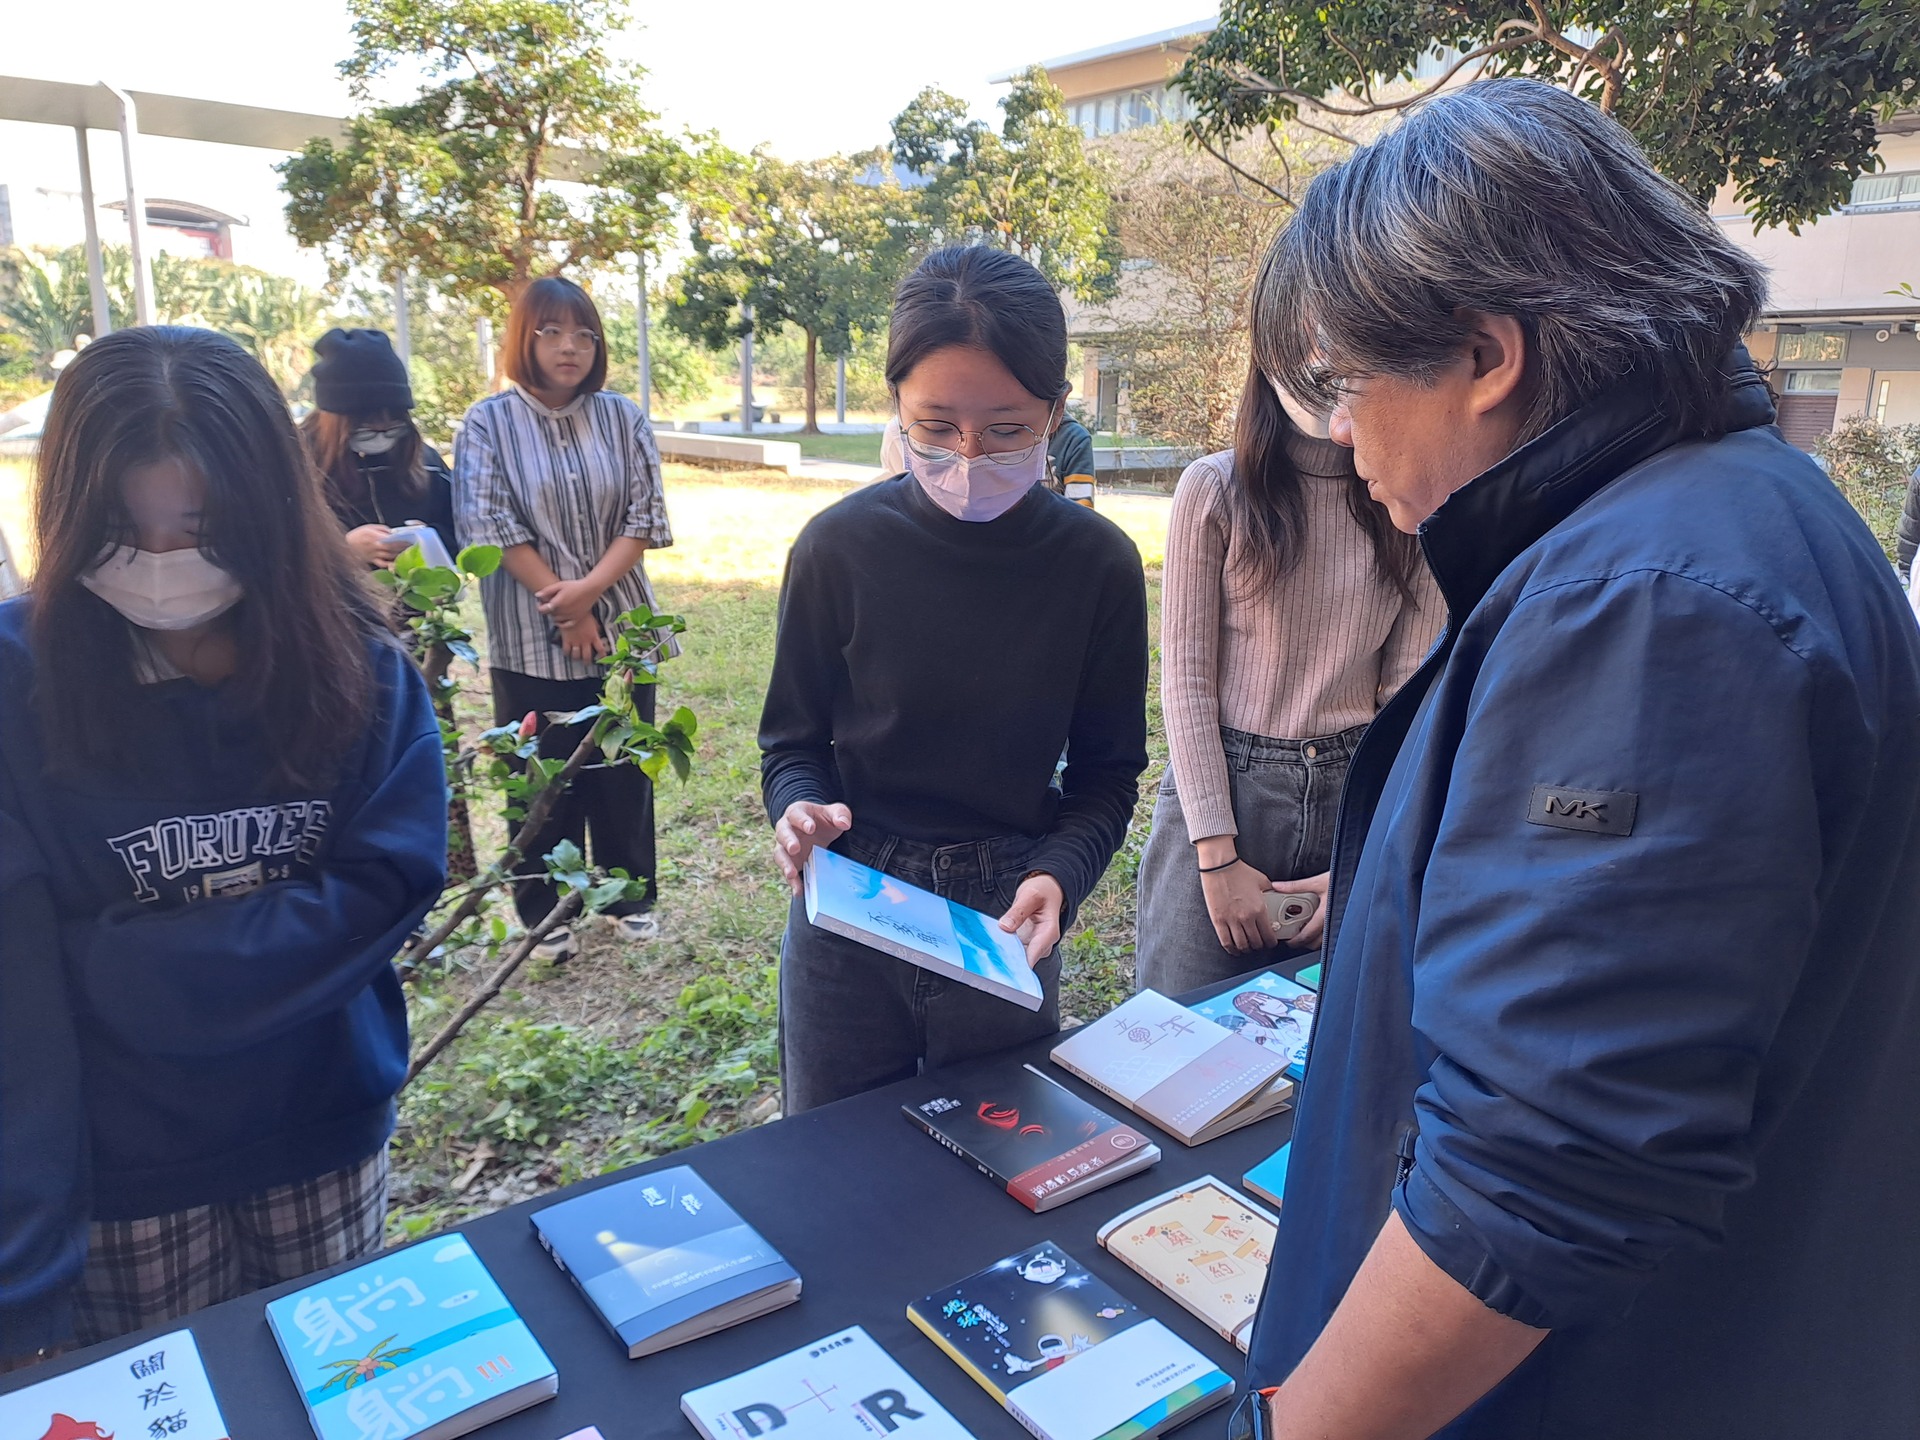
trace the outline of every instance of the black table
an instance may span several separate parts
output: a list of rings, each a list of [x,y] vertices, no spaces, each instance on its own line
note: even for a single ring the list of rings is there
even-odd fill
[[[943,1071],[957,1077],[1027,1062],[1156,1139],[1163,1159],[1146,1171],[1037,1216],[901,1116],[903,1099],[924,1097],[928,1076],[891,1086],[523,1202],[460,1227],[560,1371],[559,1396],[478,1432],[489,1440],[553,1440],[594,1424],[607,1440],[697,1440],[679,1409],[680,1394],[768,1360],[852,1324],[860,1324],[979,1440],[1029,1440],[1023,1428],[906,1319],[907,1304],[1015,1252],[1049,1238],[1239,1379],[1245,1363],[1235,1348],[1096,1244],[1097,1228],[1125,1209],[1209,1172],[1238,1189],[1243,1174],[1291,1137],[1292,1110],[1191,1149],[1048,1062],[1055,1036]],[[805,1286],[800,1302],[743,1325],[635,1361],[621,1346],[536,1241],[528,1215],[567,1196],[679,1163],[691,1165],[797,1268]],[[192,1329],[233,1440],[310,1440],[312,1430],[263,1315],[266,1302],[312,1283],[310,1276],[0,1379],[0,1394],[184,1327]],[[1195,1438],[1223,1432],[1224,1406],[1173,1432]],[[1182,997],[1191,1000],[1231,987],[1230,982]]]

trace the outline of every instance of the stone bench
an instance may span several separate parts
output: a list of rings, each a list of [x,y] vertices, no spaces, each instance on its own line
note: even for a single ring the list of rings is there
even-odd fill
[[[801,473],[801,447],[793,441],[752,437],[702,434],[663,429],[654,433],[662,458],[717,468],[775,469],[791,475]]]

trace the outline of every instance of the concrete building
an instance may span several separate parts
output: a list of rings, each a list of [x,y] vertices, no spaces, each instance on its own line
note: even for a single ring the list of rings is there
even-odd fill
[[[1850,415],[1864,415],[1886,424],[1920,423],[1920,296],[1895,293],[1903,283],[1920,292],[1920,114],[1903,114],[1881,128],[1879,149],[1883,169],[1856,182],[1850,203],[1791,234],[1778,228],[1756,233],[1728,187],[1716,198],[1710,212],[1735,240],[1763,260],[1772,272],[1772,294],[1762,323],[1748,339],[1756,361],[1769,368],[1782,401],[1781,426],[1791,440],[1806,446]],[[1216,23],[1211,18],[1041,62],[1049,78],[1062,90],[1070,115],[1092,141],[1153,123],[1177,123],[1189,117],[1187,102],[1168,83]],[[1151,309],[1151,278],[1135,266],[1123,274],[1120,298],[1094,310],[1068,302],[1069,330],[1087,358],[1079,387],[1093,421],[1109,426],[1115,421],[1123,378],[1102,362],[1099,343],[1117,315],[1137,317]],[[1447,58],[1436,53],[1418,67],[1421,77],[1439,74]],[[1014,78],[1011,70],[990,78],[1002,84]]]

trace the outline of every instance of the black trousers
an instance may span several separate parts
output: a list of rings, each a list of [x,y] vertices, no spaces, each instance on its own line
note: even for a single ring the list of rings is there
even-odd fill
[[[642,900],[615,904],[608,912],[617,915],[644,913],[654,907],[657,878],[653,784],[636,765],[584,769],[560,799],[537,835],[524,848],[521,872],[541,868],[543,857],[562,840],[573,839],[593,864],[604,869],[619,868],[648,882],[647,894]],[[571,712],[598,702],[602,686],[598,679],[558,681],[495,668],[490,672],[496,725],[517,722],[530,711],[537,714],[541,757],[564,757],[573,753],[588,726],[549,724],[548,712]],[[558,887],[543,881],[522,881],[515,885],[514,902],[522,924],[531,927],[544,918],[558,901]],[[656,715],[654,686],[635,686],[636,711],[650,723]]]

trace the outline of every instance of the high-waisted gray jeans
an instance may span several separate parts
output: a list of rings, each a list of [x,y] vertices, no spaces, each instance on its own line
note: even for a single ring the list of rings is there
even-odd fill
[[[1272,880],[1288,880],[1316,876],[1329,868],[1338,801],[1354,747],[1366,729],[1363,725],[1336,735],[1305,740],[1272,739],[1221,727],[1240,857]],[[1172,995],[1286,959],[1297,953],[1284,945],[1271,951],[1234,954],[1220,945],[1206,906],[1195,857],[1170,765],[1160,787],[1139,873],[1136,984]]]

